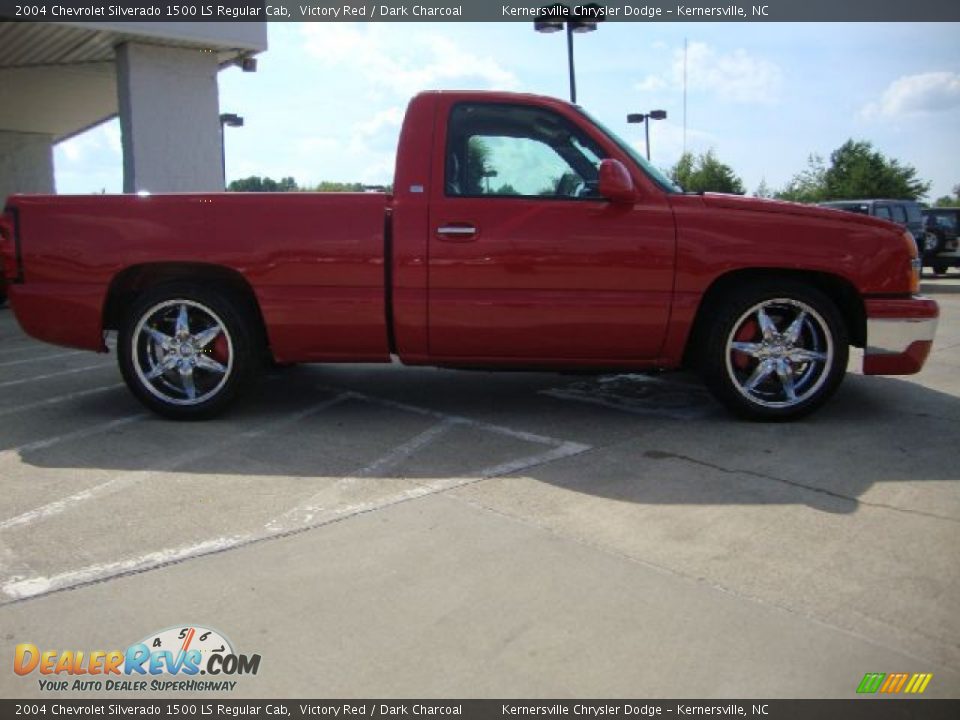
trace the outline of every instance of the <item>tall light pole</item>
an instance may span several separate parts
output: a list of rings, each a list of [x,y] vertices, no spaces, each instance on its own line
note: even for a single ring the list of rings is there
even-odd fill
[[[566,30],[570,95],[571,103],[576,103],[576,86],[574,56],[573,33],[582,34],[595,31],[597,27],[597,21],[573,20],[564,20],[556,18],[570,17],[573,13],[570,9],[560,4],[540,9],[540,13],[534,21],[534,27],[537,32],[549,34]],[[599,7],[595,5],[583,6],[584,8]]]
[[[632,113],[627,115],[627,123],[645,123],[646,151],[646,159],[650,161],[650,140],[649,129],[651,120],[662,120],[667,118],[667,112],[664,110],[653,110],[646,113]]]
[[[225,127],[242,127],[244,124],[244,118],[234,113],[223,113],[219,115],[221,142],[221,159],[224,188],[226,188],[225,159]]]

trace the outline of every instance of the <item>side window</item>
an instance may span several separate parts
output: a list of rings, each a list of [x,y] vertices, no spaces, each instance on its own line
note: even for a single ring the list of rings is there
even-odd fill
[[[599,162],[606,156],[600,147],[580,130],[556,113],[532,106],[485,103],[465,103],[454,106],[449,119],[446,154],[445,189],[448,196],[474,197],[485,196],[535,197],[557,199],[596,199]]]
[[[875,207],[875,216],[879,218],[887,220],[891,220],[891,215],[889,207],[885,205],[879,205]]]
[[[907,219],[906,214],[903,206],[899,205],[892,205],[892,216],[895,222],[902,224],[907,224]]]

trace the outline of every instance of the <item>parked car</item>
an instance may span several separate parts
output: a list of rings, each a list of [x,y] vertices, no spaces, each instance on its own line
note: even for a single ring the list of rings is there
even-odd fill
[[[908,230],[914,238],[924,265],[929,265],[928,258],[932,253],[936,252],[936,248],[931,237],[927,234],[922,213],[922,207],[917,201],[909,200],[873,199],[822,202],[821,206],[867,215],[894,222]]]
[[[926,231],[936,237],[936,245],[934,250],[928,254],[930,259],[924,263],[933,267],[935,273],[942,274],[946,272],[949,267],[960,267],[960,247],[958,247],[958,227],[960,227],[960,208],[931,208],[923,210]]]
[[[908,374],[920,371],[931,348],[939,311],[935,301],[918,296],[920,268],[913,235],[876,218],[797,204],[731,195],[685,193],[621,139],[567,101],[523,94],[429,91],[411,100],[400,135],[393,193],[232,193],[102,196],[12,196],[1,219],[0,257],[17,320],[28,334],[48,342],[106,353],[105,332],[118,330],[117,359],[128,388],[150,409],[173,418],[207,417],[223,409],[243,388],[264,357],[277,362],[386,362],[468,368],[698,368],[717,397],[733,411],[751,419],[794,419],[821,406],[845,376],[849,346],[863,347],[865,374]]]

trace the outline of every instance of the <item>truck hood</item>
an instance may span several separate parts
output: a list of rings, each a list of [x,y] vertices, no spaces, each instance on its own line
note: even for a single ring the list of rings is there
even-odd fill
[[[720,208],[762,213],[783,214],[821,218],[825,220],[838,221],[887,229],[896,229],[900,227],[891,222],[852,212],[792,202],[727,194],[711,193],[702,194],[704,204],[709,208]]]

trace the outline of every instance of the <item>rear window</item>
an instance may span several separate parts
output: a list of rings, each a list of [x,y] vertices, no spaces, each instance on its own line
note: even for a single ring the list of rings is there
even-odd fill
[[[952,213],[932,213],[930,216],[936,225],[947,230],[956,231],[957,229],[957,216]]]

